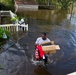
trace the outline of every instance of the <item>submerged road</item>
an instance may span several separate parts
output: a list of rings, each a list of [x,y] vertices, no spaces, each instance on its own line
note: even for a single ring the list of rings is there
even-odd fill
[[[42,25],[39,23],[42,23],[38,20],[33,20],[32,18],[32,22],[30,19],[29,26],[29,31],[27,36],[23,38],[19,41],[21,45],[25,50],[25,52],[30,63],[33,66],[30,66],[30,68],[27,72],[27,74],[26,73],[25,69],[29,67],[28,66],[26,68],[25,62],[22,67],[18,73],[17,75],[26,75],[30,74],[28,75],[65,75],[76,71],[76,31],[74,27],[76,26],[74,25],[70,25],[70,24],[66,19],[65,23],[66,22],[65,24],[64,21],[63,20],[62,24],[58,25],[45,25],[47,24]],[[54,43],[60,45],[61,50],[56,52],[56,54],[54,54],[50,55],[50,60],[53,59],[53,63],[48,64],[46,67],[38,66],[36,66],[30,62],[31,58],[32,60],[32,55],[34,55],[34,42],[37,40],[35,39],[41,35],[41,32],[46,32],[48,37],[52,40],[53,40],[56,42]],[[69,24],[69,26],[67,26],[68,24]]]
[[[33,12],[32,12],[28,14],[28,12],[24,13],[25,14],[28,16],[30,16],[31,13],[32,17],[33,17],[33,14],[35,13],[34,18],[33,18],[29,17],[28,17],[27,22],[29,25],[29,30],[26,36],[26,33],[23,34],[24,37],[23,37],[12,46],[8,49],[2,53],[0,55],[0,66],[1,64],[0,71],[0,75],[66,75],[68,74],[76,71],[76,26],[75,24],[71,24],[71,21],[66,18],[66,15],[68,14],[61,12],[63,11],[56,12],[52,14],[51,11],[42,11],[44,10],[36,12],[33,13]],[[55,44],[60,45],[61,50],[57,51],[56,54],[53,54],[49,55],[50,62],[52,59],[53,61],[53,62],[48,64],[46,67],[45,67],[41,65],[37,65],[31,61],[34,56],[34,44],[36,40],[39,36],[41,36],[42,31],[47,33],[47,37],[51,39],[49,40],[54,40],[55,42]],[[44,13],[42,16],[41,14],[44,12]],[[15,38],[14,39],[18,38],[18,36]],[[37,16],[38,18],[37,20],[36,18]],[[46,13],[49,12],[49,14]],[[22,13],[21,14],[22,16]],[[73,20],[74,22],[74,19]]]

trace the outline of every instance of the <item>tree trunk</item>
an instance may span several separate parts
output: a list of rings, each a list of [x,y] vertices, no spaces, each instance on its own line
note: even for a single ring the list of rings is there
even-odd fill
[[[72,13],[73,9],[74,1],[72,3],[71,14],[70,19],[71,21]]]
[[[48,7],[50,4],[50,0],[48,0]]]

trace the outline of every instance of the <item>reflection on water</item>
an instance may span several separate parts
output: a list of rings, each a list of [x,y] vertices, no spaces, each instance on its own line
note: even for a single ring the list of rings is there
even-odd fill
[[[19,12],[16,13],[22,16],[24,16],[28,18],[38,19],[43,21],[47,21],[46,22],[48,21],[48,23],[50,22],[51,24],[51,22],[55,24],[56,23],[60,23],[63,19],[67,18],[67,16],[68,10],[64,11],[65,10],[61,11],[63,10],[40,10],[36,11],[27,11],[22,14]],[[63,14],[64,14],[64,15],[63,16]]]

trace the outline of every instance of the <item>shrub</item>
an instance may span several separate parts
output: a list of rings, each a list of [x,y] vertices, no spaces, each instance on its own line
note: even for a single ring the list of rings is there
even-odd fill
[[[1,27],[0,29],[0,39],[3,39],[3,32],[4,34],[4,31],[9,39],[10,33],[8,30],[3,30]]]
[[[13,18],[11,18],[11,21],[15,21],[19,19],[17,16]]]
[[[0,10],[14,10],[14,0],[0,0]]]

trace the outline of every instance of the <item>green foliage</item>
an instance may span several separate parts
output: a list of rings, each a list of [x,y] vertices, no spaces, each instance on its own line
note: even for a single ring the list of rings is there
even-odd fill
[[[48,0],[37,0],[38,4],[43,4],[44,5],[48,4]]]
[[[22,17],[24,20],[25,21],[28,19],[26,17]]]
[[[13,17],[15,18],[11,18],[11,21],[15,21],[19,19],[18,17]]]
[[[6,5],[7,6],[11,6],[12,5],[12,1],[14,0],[0,0],[0,2]]]
[[[5,32],[8,38],[10,36],[10,32],[7,30],[3,30],[1,27],[0,29],[0,38],[3,38],[3,33]]]
[[[0,30],[0,38],[3,38],[3,31],[1,27]]]
[[[61,9],[66,9],[72,4],[73,0],[57,0],[57,1],[59,5],[60,7],[61,5]]]
[[[53,5],[58,6],[62,9],[67,9],[72,3],[76,2],[76,0],[35,0],[37,1],[39,5]]]
[[[4,30],[5,34],[6,32],[7,37],[10,37],[10,32],[8,30]]]
[[[39,3],[37,4],[47,5],[50,4],[48,5],[52,4],[56,4],[56,0],[35,0]]]
[[[12,9],[13,11],[14,7],[14,0],[0,0],[0,10],[7,10],[5,9],[10,10]]]

